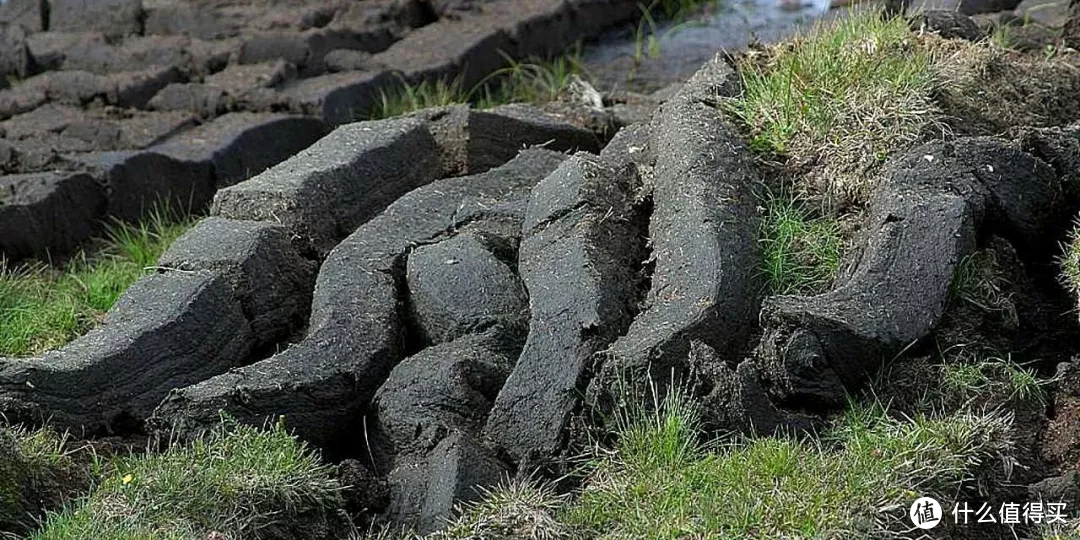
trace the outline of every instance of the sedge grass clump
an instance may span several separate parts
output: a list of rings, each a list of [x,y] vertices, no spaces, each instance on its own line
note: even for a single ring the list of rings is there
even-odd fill
[[[1052,381],[1040,378],[1032,368],[1015,363],[1010,357],[1004,358],[988,358],[980,360],[956,361],[941,365],[941,392],[953,400],[958,400],[963,404],[970,404],[974,402],[1030,402],[1045,405],[1048,399],[1047,385]]]
[[[467,102],[468,92],[463,90],[460,80],[447,81],[441,80],[435,81],[425,81],[415,84],[402,83],[393,90],[381,90],[375,107],[370,114],[370,119],[382,119],[401,115],[427,108],[445,106]]]
[[[1065,288],[1072,294],[1074,298],[1080,300],[1080,221],[1076,221],[1073,228],[1069,233],[1067,239],[1061,246],[1062,252],[1059,258],[1060,272],[1060,279]]]
[[[173,446],[164,452],[117,458],[89,495],[62,511],[49,516],[32,540],[67,540],[77,538],[92,538],[100,540],[225,538],[232,539],[296,538],[301,537],[322,538],[349,525],[341,515],[341,487],[332,476],[332,467],[322,462],[316,453],[294,437],[280,423],[266,430],[239,425],[230,429],[220,428],[188,444]]]
[[[921,139],[929,132],[940,130],[934,92],[938,85],[930,53],[922,47],[902,18],[884,19],[877,10],[864,10],[820,25],[806,35],[747,57],[738,65],[743,84],[742,94],[725,102],[725,108],[748,129],[752,148],[761,152],[786,156],[799,164],[814,164],[816,172],[809,186],[842,201],[863,202],[870,191],[863,174],[870,167],[881,163],[896,151]]]
[[[369,115],[369,119],[382,119],[409,113],[428,108],[470,103],[479,108],[487,108],[510,103],[523,103],[542,104],[556,100],[564,90],[568,88],[575,77],[587,77],[577,52],[571,53],[548,60],[536,58],[520,61],[504,55],[506,67],[494,71],[471,88],[466,88],[461,79],[425,81],[416,84],[402,83],[393,90],[380,92],[378,102]]]
[[[936,416],[894,417],[881,405],[853,405],[849,412],[833,424],[820,441],[784,437],[762,437],[703,445],[690,404],[678,396],[666,399],[661,410],[640,416],[637,422],[621,432],[619,441],[610,452],[600,453],[579,497],[560,514],[565,522],[592,538],[835,538],[868,537],[907,530],[906,509],[918,495],[955,496],[957,489],[1011,450],[1007,434],[1012,419],[1000,414],[961,414]]]
[[[574,51],[569,54],[548,60],[534,58],[524,61],[518,61],[506,56],[507,67],[495,71],[479,84],[471,93],[470,99],[482,109],[509,103],[526,103],[541,104],[554,101],[567,89],[576,77],[589,78],[582,65],[579,51]]]
[[[82,334],[101,320],[123,292],[151,266],[171,243],[185,231],[188,223],[170,217],[167,212],[156,212],[139,224],[116,223],[108,227],[105,236],[95,248],[77,254],[60,269],[37,262],[9,268],[0,262],[0,356],[26,357],[36,355],[63,345]]]
[[[762,267],[770,294],[820,294],[830,286],[840,267],[844,243],[840,223],[822,211],[814,209],[808,200],[793,193],[788,189],[775,194],[770,192],[765,194],[761,201],[764,214],[761,221]]]

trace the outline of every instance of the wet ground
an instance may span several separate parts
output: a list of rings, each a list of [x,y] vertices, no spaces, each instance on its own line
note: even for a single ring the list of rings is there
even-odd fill
[[[800,4],[785,0],[726,0],[703,8],[697,13],[682,21],[650,23],[648,19],[637,26],[612,32],[598,41],[585,47],[582,56],[585,67],[593,76],[600,90],[630,90],[640,92],[654,91],[674,82],[686,79],[719,50],[737,51],[745,48],[754,40],[769,42],[781,40],[829,12],[829,0],[806,0]]]

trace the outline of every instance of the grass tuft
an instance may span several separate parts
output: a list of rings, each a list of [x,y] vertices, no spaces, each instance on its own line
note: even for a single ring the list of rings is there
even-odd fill
[[[581,64],[578,53],[574,52],[551,60],[533,59],[522,62],[506,56],[507,67],[494,71],[472,88],[465,88],[459,79],[451,81],[425,81],[415,85],[403,83],[395,90],[389,92],[381,91],[379,102],[370,115],[370,119],[380,119],[410,113],[427,108],[466,103],[471,103],[480,108],[488,108],[504,104],[519,102],[541,104],[556,100],[564,90],[568,88],[574,77],[587,77]]]
[[[1034,370],[1016,363],[1010,358],[990,358],[980,361],[952,362],[941,365],[942,392],[946,395],[965,403],[988,398],[996,398],[1006,401],[1029,401],[1044,405],[1048,402],[1048,393],[1046,387],[1052,381],[1041,379]]]
[[[50,515],[39,532],[29,538],[36,540],[90,538],[103,540],[207,538],[213,532],[224,538],[291,538],[300,533],[320,537],[342,505],[339,485],[332,477],[332,467],[321,462],[318,456],[286,431],[280,423],[265,431],[239,424],[228,431],[222,427],[187,445],[170,447],[165,453],[119,458],[87,497],[61,512]]]
[[[740,96],[726,101],[726,108],[750,131],[751,145],[756,151],[786,155],[800,162],[821,162],[824,193],[846,200],[863,201],[870,190],[861,174],[867,167],[881,162],[898,149],[916,141],[933,128],[937,129],[938,109],[932,97],[937,84],[930,54],[918,44],[903,18],[883,19],[877,10],[861,11],[818,26],[807,35],[747,57],[739,65],[744,90]]]
[[[508,103],[528,103],[541,104],[554,101],[568,88],[575,77],[589,78],[580,60],[580,50],[551,60],[532,59],[522,62],[507,57],[509,65],[492,73],[471,92],[470,101],[476,102],[481,109]]]
[[[451,105],[465,102],[468,94],[462,90],[460,80],[448,82],[440,80],[435,82],[425,81],[415,85],[404,83],[395,90],[390,91],[380,90],[379,97],[379,102],[371,114],[370,119],[382,119],[401,115],[427,108]]]
[[[145,268],[153,266],[167,247],[186,230],[189,223],[171,219],[167,212],[155,212],[140,224],[114,223],[107,228],[105,238],[96,250],[78,253],[60,270],[41,263],[31,263],[11,268],[0,262],[0,356],[24,357],[31,356],[62,346],[97,324],[125,290],[144,273]]]
[[[762,201],[764,211],[760,234],[763,252],[762,269],[766,277],[769,292],[773,294],[821,294],[831,285],[840,267],[844,243],[839,222],[809,208],[808,200],[785,190],[777,194],[767,192]]]
[[[990,42],[1001,49],[1012,49],[1016,43],[1015,32],[1014,28],[1010,25],[1006,24],[999,24],[994,27],[990,35]]]
[[[489,538],[527,538],[537,540],[554,540],[572,538],[570,528],[556,520],[556,512],[569,501],[566,496],[557,494],[552,486],[527,479],[523,480],[512,480],[492,490],[485,490],[481,501],[467,504],[460,508],[460,517],[450,523],[446,530],[431,536],[437,540],[447,540]]]
[[[728,442],[707,450],[696,442],[701,434],[686,427],[695,425],[694,417],[666,411],[640,420],[610,454],[600,458],[579,497],[561,516],[572,526],[600,538],[749,538],[824,538],[863,537],[889,530],[903,530],[906,508],[918,493],[948,497],[980,467],[999,458],[1010,447],[1006,434],[1012,419],[998,414],[964,414],[894,419],[882,406],[854,406],[817,442],[774,437]]]
[[[1068,235],[1065,243],[1061,245],[1062,253],[1059,258],[1060,274],[1060,278],[1062,283],[1075,299],[1080,300],[1080,220],[1077,220]]]

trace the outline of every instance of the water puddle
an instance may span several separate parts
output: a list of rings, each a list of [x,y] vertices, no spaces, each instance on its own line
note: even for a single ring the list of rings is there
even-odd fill
[[[602,90],[630,90],[640,92],[650,92],[687,78],[720,50],[736,51],[744,48],[754,40],[765,42],[777,42],[829,12],[829,0],[729,0],[705,8],[681,22],[651,22],[647,19],[636,27],[610,33],[582,51],[583,64]]]

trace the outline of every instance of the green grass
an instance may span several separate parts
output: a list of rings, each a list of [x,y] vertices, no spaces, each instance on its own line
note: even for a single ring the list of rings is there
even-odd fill
[[[431,82],[425,81],[416,85],[404,83],[394,91],[380,90],[379,102],[371,115],[371,119],[379,119],[393,117],[427,108],[443,106],[466,102],[468,94],[462,91],[460,81],[447,82],[442,80]]]
[[[423,82],[415,85],[404,83],[392,92],[380,92],[379,102],[370,115],[370,119],[382,119],[433,107],[464,103],[471,103],[480,108],[487,108],[510,103],[524,103],[543,104],[557,99],[562,91],[568,87],[575,76],[588,78],[581,65],[577,51],[550,60],[536,59],[521,61],[506,57],[507,66],[490,74],[472,88],[464,88],[460,80]]]
[[[340,486],[332,477],[332,468],[278,424],[266,431],[237,424],[229,430],[220,428],[189,444],[173,446],[163,453],[117,458],[89,495],[60,512],[49,515],[42,527],[30,540],[66,540],[90,538],[101,540],[167,539],[190,540],[206,538],[213,531],[228,539],[293,538],[302,533],[313,538],[325,533],[328,527],[348,527],[338,513],[342,505]]]
[[[897,417],[878,404],[854,405],[818,441],[779,437],[718,441],[703,445],[692,403],[677,395],[668,395],[653,413],[627,413],[618,429],[618,442],[608,450],[596,449],[583,489],[572,498],[556,496],[546,485],[514,483],[494,491],[484,502],[464,507],[462,516],[437,538],[497,538],[511,530],[536,538],[862,538],[908,530],[906,511],[913,499],[926,494],[948,502],[961,487],[994,469],[1011,449],[1007,434],[1012,419],[1004,415],[963,413]]]
[[[557,494],[551,485],[528,479],[524,480],[511,480],[492,490],[486,490],[481,501],[462,506],[459,518],[451,522],[446,529],[432,536],[436,540],[476,539],[481,538],[529,538],[537,540],[552,540],[571,537],[571,528],[557,521],[557,512],[569,502],[569,496]]]
[[[1058,261],[1060,268],[1060,278],[1062,283],[1075,298],[1080,299],[1080,220],[1076,220],[1073,228],[1069,233],[1066,242],[1061,245],[1062,252]]]
[[[1012,49],[1015,44],[1015,37],[1013,27],[1008,24],[999,24],[994,27],[991,33],[990,38],[991,43],[1002,49]]]
[[[524,537],[545,539],[702,538],[803,538],[825,539],[897,537],[911,532],[906,510],[918,496],[933,496],[948,507],[952,500],[981,497],[1004,481],[1013,462],[1012,415],[974,400],[1007,393],[1018,399],[1042,399],[1045,382],[1009,360],[989,359],[968,365],[935,365],[934,379],[940,383],[942,393],[962,393],[970,399],[953,408],[936,401],[905,415],[884,405],[875,389],[855,401],[815,437],[759,437],[706,439],[695,404],[676,389],[646,408],[621,408],[614,415],[615,444],[592,448],[580,473],[584,479],[582,487],[569,495],[559,495],[549,484],[515,480],[489,492],[481,502],[464,505],[445,531],[425,538],[441,540]],[[380,540],[421,538],[408,531],[385,530],[354,537]],[[891,376],[909,377],[907,373],[892,374],[874,383],[887,391],[896,381]],[[1047,529],[1045,539],[1078,537]]]
[[[144,273],[145,268],[153,265],[171,242],[183,233],[188,223],[167,218],[166,212],[156,212],[140,225],[116,224],[110,226],[100,247],[92,252],[79,253],[61,269],[38,263],[28,264],[10,268],[0,262],[0,356],[26,357],[36,355],[63,345],[80,335],[99,322],[123,292]]]
[[[575,77],[589,78],[580,61],[580,50],[549,60],[533,59],[523,62],[507,58],[510,65],[493,73],[480,83],[469,97],[482,108],[486,108],[502,104],[519,102],[540,104],[556,100],[563,91],[568,88]]]
[[[966,403],[989,397],[994,397],[1006,401],[1033,401],[1044,406],[1049,398],[1046,387],[1051,381],[1041,379],[1034,370],[1016,363],[1010,358],[988,358],[980,361],[952,362],[941,365],[942,392],[946,395]]]
[[[777,194],[769,192],[762,197],[763,215],[760,234],[763,258],[762,269],[766,277],[768,290],[772,294],[819,294],[828,289],[839,270],[844,244],[839,223],[835,220],[811,209],[808,200],[791,194],[790,190],[784,190]]]
[[[748,55],[739,65],[743,86],[742,94],[725,102],[724,108],[748,129],[752,148],[760,152],[781,154],[805,162],[820,161],[829,193],[861,201],[869,193],[858,167],[881,163],[896,150],[919,139],[940,121],[933,94],[938,84],[930,54],[918,43],[903,18],[884,20],[876,10],[860,10],[855,14],[822,24],[806,35],[761,53]]]
[[[69,433],[59,433],[52,429],[46,427],[32,430],[16,426],[6,430],[15,438],[20,453],[31,467],[37,470],[53,469],[67,465],[71,451]]]
[[[76,451],[70,444],[67,434],[60,434],[49,428],[31,430],[16,426],[8,427],[0,421],[0,538],[10,538],[3,533],[13,531],[24,532],[36,526],[34,511],[42,506],[55,505],[67,494],[73,494],[85,489],[89,478],[72,457]]]
[[[996,415],[964,415],[894,419],[881,406],[854,406],[818,443],[787,438],[760,438],[720,444],[710,449],[699,444],[695,418],[666,409],[624,434],[613,453],[600,461],[578,499],[563,517],[568,523],[600,538],[855,538],[902,527],[907,507],[917,494],[945,496],[1008,447],[1005,435],[1010,419]]]

